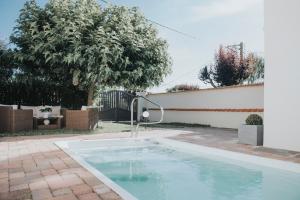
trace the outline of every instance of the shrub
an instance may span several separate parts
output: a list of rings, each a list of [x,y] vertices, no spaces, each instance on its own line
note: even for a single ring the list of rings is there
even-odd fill
[[[48,107],[45,108],[40,109],[40,111],[44,113],[45,112],[52,112],[52,108]]]
[[[246,125],[263,125],[263,121],[262,117],[256,114],[252,114],[248,116],[246,120]]]
[[[171,88],[167,89],[167,92],[172,92],[185,91],[189,91],[200,90],[200,87],[196,85],[180,84],[181,85],[177,85]]]

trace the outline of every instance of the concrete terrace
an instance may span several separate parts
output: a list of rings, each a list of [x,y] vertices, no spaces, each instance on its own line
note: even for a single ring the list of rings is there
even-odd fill
[[[56,135],[52,136],[31,136],[4,138],[0,138],[0,199],[11,200],[24,200],[26,199],[39,200],[119,200],[123,199],[104,184],[55,145],[54,142],[60,140],[97,139],[129,137],[131,133],[110,133],[108,134],[101,134],[76,136],[64,135],[60,136]],[[300,153],[288,151],[269,149],[261,147],[252,147],[247,145],[237,144],[237,132],[234,130],[210,128],[185,128],[181,129],[162,129],[142,132],[140,136],[163,136],[182,141],[239,152],[300,163]]]

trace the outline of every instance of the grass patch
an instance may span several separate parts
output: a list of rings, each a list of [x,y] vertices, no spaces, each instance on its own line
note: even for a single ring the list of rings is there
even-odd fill
[[[66,129],[46,130],[39,130],[25,131],[13,132],[15,133],[8,132],[0,133],[0,137],[6,137],[25,136],[30,136],[49,135],[62,135],[66,134],[73,135],[85,135],[92,134],[109,133],[126,132],[130,132],[131,130],[130,124],[128,122],[127,124],[123,123],[103,122],[102,123],[102,127],[97,128],[96,130],[86,131],[72,130]],[[138,130],[142,131],[146,129],[142,127]]]
[[[94,134],[109,133],[130,132],[131,130],[130,123],[128,122],[121,122],[117,123],[111,122],[102,122],[102,127],[100,127],[95,130],[88,131],[70,130],[66,129],[46,130],[37,130],[27,131],[13,132],[15,133],[8,132],[0,133],[0,137],[6,137],[25,136],[29,136],[50,135],[85,135]],[[139,130],[139,131],[150,130],[152,129],[150,128],[165,128],[169,129],[176,128],[197,127],[211,127],[208,125],[199,124],[177,123],[159,123],[161,124],[144,125],[140,125]]]
[[[0,133],[0,137],[8,137],[23,136],[46,135],[55,135],[72,134],[76,135],[85,134],[91,134],[95,131],[82,131],[72,130],[62,129],[58,129],[56,130],[38,130],[26,131],[10,132],[6,132]]]

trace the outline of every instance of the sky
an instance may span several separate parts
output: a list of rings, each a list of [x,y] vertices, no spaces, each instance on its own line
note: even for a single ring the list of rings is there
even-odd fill
[[[162,24],[193,36],[194,38],[188,37],[169,30],[160,26],[156,26],[159,32],[159,36],[167,40],[169,46],[168,51],[172,59],[172,74],[165,78],[164,82],[158,87],[150,88],[149,92],[162,92],[171,87],[178,84],[191,84],[198,85],[202,88],[210,87],[201,82],[198,78],[199,70],[213,61],[214,54],[220,45],[230,45],[245,42],[245,52],[253,52],[263,56],[264,51],[263,12],[263,0],[165,0],[106,0],[113,4],[139,7],[146,17]],[[20,10],[26,0],[0,0],[0,39],[7,42],[14,26]],[[44,5],[48,0],[36,0],[40,5]],[[104,4],[99,0],[98,0],[100,4]]]

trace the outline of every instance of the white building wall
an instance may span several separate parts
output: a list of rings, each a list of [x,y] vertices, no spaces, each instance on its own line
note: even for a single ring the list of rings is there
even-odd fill
[[[208,125],[215,127],[230,128],[238,128],[239,125],[243,123],[248,115],[254,112],[245,112],[244,109],[263,109],[263,102],[264,90],[263,85],[253,85],[255,86],[241,87],[231,87],[219,89],[211,89],[187,92],[167,93],[147,95],[148,98],[164,107],[165,113],[164,122],[170,122],[193,123]],[[158,121],[160,117],[160,111],[154,110],[150,110],[150,121]],[[154,108],[156,107],[148,103],[144,106],[150,108]],[[255,112],[260,115],[263,116],[263,112]],[[191,111],[184,111],[184,109],[191,109]],[[223,111],[214,111],[220,109]],[[176,109],[172,111],[169,109]],[[204,110],[208,108],[208,111]],[[235,109],[233,111],[229,109]]]
[[[264,142],[264,146],[278,148],[300,151],[300,76],[300,0],[265,0],[265,57],[266,61],[265,74],[265,91],[264,104],[265,109]]]

